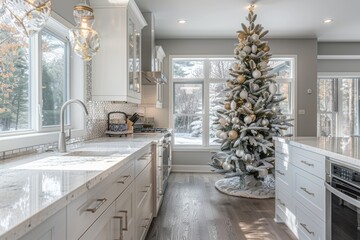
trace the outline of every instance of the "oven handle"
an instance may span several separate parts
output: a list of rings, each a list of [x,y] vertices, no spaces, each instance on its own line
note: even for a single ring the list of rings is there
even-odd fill
[[[338,190],[331,186],[329,183],[325,182],[325,186],[327,190],[339,197],[341,199],[353,205],[358,208],[360,208],[360,201],[356,200],[353,198],[352,198]]]

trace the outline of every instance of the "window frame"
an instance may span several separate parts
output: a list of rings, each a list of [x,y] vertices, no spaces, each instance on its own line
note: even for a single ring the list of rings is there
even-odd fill
[[[360,93],[360,72],[318,72],[317,77],[317,90],[318,92],[319,79],[331,79],[333,85],[335,97],[334,110],[332,111],[320,111],[319,104],[319,99],[317,99],[317,136],[319,137],[321,136],[319,127],[320,121],[320,114],[330,114],[333,116],[335,123],[335,136],[331,136],[334,137],[343,136],[343,129],[340,127],[343,126],[343,119],[340,114],[342,110],[342,104],[340,104],[342,97],[341,99],[342,94],[340,90],[341,81],[340,80],[349,78],[354,79],[359,79],[355,83],[358,90]],[[352,134],[352,136],[360,136],[360,111],[358,114],[357,132]],[[357,109],[360,109],[360,98],[359,95],[356,104]]]
[[[196,145],[196,146],[188,144],[176,145],[175,142],[175,134],[172,135],[174,145],[173,146],[174,150],[200,150],[218,150],[220,145],[211,144],[210,141],[209,127],[210,120],[209,105],[210,83],[225,83],[226,79],[214,78],[210,78],[210,61],[220,59],[227,60],[227,59],[236,61],[232,55],[170,55],[169,58],[169,101],[169,119],[170,127],[174,129],[174,116],[175,118],[174,109],[174,83],[193,83],[198,83],[200,79],[203,83],[203,124],[202,145]],[[194,60],[198,59],[204,62],[204,78],[198,79],[191,79],[181,78],[174,79],[173,74],[173,60],[180,58]],[[293,74],[291,78],[276,79],[277,83],[284,83],[282,82],[290,83],[290,95],[291,93],[290,106],[291,114],[283,114],[294,119],[293,125],[294,126],[291,132],[296,137],[296,127],[297,125],[295,116],[296,114],[295,109],[297,109],[296,93],[297,85],[297,55],[273,55],[271,59],[291,59],[293,71]]]
[[[30,38],[30,64],[31,87],[31,97],[30,95],[32,130],[0,133],[0,151],[5,151],[49,143],[57,141],[60,128],[60,126],[44,127],[41,126],[42,122],[41,113],[42,113],[41,104],[42,100],[41,91],[41,61],[40,34],[37,34]],[[71,49],[70,45],[68,45],[67,52],[69,61],[67,65],[68,85],[68,99],[75,98],[86,101],[85,85],[86,81],[86,65]],[[68,30],[75,26],[54,12],[52,14],[44,30],[52,32],[51,33],[61,37],[68,42]],[[85,117],[82,111],[78,111],[78,106],[70,107],[71,125],[66,125],[66,128],[73,128],[72,137],[78,137],[86,135],[86,124]],[[32,49],[37,49],[37,51],[31,50]]]

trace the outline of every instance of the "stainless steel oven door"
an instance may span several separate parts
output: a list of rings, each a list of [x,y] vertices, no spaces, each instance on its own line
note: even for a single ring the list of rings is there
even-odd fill
[[[325,182],[327,201],[327,224],[326,222],[327,230],[327,240],[360,240],[360,201],[357,199],[360,199],[360,190],[350,184],[336,178],[332,177],[329,182]]]

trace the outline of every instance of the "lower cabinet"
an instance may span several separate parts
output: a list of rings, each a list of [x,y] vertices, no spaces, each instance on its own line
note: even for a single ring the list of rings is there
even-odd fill
[[[325,240],[325,189],[324,185],[325,161],[325,156],[296,147],[292,146],[280,139],[275,142],[276,172],[275,176],[276,182],[275,220],[279,222],[284,222],[290,229],[298,239]]]
[[[66,209],[64,208],[51,217],[43,223],[38,226],[23,237],[19,239],[22,240],[62,240],[66,239]]]

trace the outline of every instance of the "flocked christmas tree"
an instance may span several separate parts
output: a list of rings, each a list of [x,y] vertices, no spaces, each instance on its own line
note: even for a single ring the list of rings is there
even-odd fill
[[[289,119],[281,113],[279,103],[286,98],[277,93],[276,75],[270,72],[269,61],[271,57],[270,48],[267,42],[262,39],[268,32],[259,24],[255,24],[256,16],[253,4],[249,9],[249,13],[246,19],[249,23],[248,26],[242,23],[242,30],[237,32],[239,42],[235,47],[234,52],[236,61],[230,70],[231,79],[226,82],[226,98],[223,102],[223,107],[217,110],[218,123],[216,135],[221,145],[221,151],[212,157],[211,165],[216,168],[218,172],[226,173],[226,179],[219,180],[215,185],[219,190],[233,195],[260,198],[274,197],[274,149],[273,136],[284,136],[288,128],[292,126]]]

